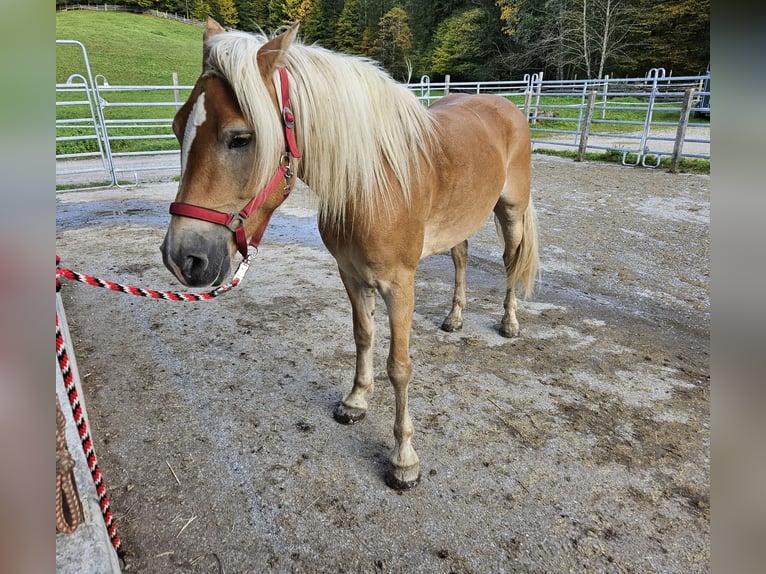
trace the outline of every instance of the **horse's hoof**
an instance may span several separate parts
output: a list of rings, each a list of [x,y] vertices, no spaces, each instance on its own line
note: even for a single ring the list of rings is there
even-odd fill
[[[456,322],[445,319],[440,328],[446,332],[455,332],[461,330],[463,325],[462,322]]]
[[[387,471],[385,478],[386,485],[392,489],[400,491],[412,489],[418,485],[421,477],[419,471],[419,465],[404,469],[393,468]]]
[[[508,338],[514,338],[519,336],[520,332],[519,328],[513,328],[508,326],[502,325],[499,331],[501,336]]]
[[[366,410],[346,406],[341,402],[339,402],[334,409],[333,416],[336,421],[345,425],[351,425],[363,419],[366,414]]]

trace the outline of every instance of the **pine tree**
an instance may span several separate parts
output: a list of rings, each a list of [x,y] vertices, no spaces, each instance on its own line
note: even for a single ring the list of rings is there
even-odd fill
[[[436,31],[431,64],[434,72],[441,75],[450,74],[454,79],[465,80],[478,80],[487,74],[486,68],[482,65],[481,50],[482,27],[486,18],[486,14],[482,8],[475,8],[454,15],[441,22]]]
[[[346,0],[335,28],[335,45],[340,50],[349,53],[360,53],[362,44],[362,31],[360,25],[360,7],[359,0]]]
[[[194,0],[190,13],[190,18],[193,20],[202,21],[206,21],[208,17],[212,14],[211,6],[209,4],[206,0]]]
[[[259,30],[266,29],[269,15],[269,0],[233,0],[239,16],[239,29],[253,32]]]
[[[380,19],[378,36],[373,46],[373,56],[395,77],[407,80],[408,70],[408,57],[412,49],[412,34],[409,27],[407,13],[400,6],[395,6]]]
[[[236,28],[239,22],[239,18],[237,10],[234,4],[233,0],[215,0],[217,4],[217,14],[219,23],[228,28]]]
[[[333,48],[335,47],[333,22],[326,18],[324,12],[324,0],[311,0],[311,4],[305,15],[301,29],[302,35],[305,41],[311,43],[315,42],[327,48]]]
[[[643,32],[634,37],[635,44],[631,52],[633,59],[634,75],[644,75],[650,68],[663,67],[669,74],[672,70],[674,75],[703,74],[710,63],[710,0],[638,0],[637,20]]]

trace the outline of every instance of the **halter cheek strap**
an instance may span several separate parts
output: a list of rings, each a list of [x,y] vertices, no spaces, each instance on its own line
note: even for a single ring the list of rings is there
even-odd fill
[[[289,82],[287,72],[285,68],[279,68],[282,100],[282,119],[287,151],[293,157],[300,158],[301,154],[298,148],[295,137],[294,128],[295,117],[291,108],[289,94]]]
[[[169,214],[188,217],[226,226],[234,233],[237,248],[244,258],[248,258],[248,245],[258,248],[270,219],[270,215],[262,225],[256,231],[248,242],[245,231],[245,224],[254,211],[264,203],[274,190],[282,179],[286,179],[284,190],[284,197],[288,196],[291,191],[290,183],[293,176],[291,165],[291,158],[297,158],[301,157],[295,138],[294,127],[295,118],[290,103],[288,77],[286,68],[279,68],[282,103],[282,120],[285,143],[285,152],[275,173],[265,187],[237,213],[227,213],[207,208],[179,202],[170,203]]]

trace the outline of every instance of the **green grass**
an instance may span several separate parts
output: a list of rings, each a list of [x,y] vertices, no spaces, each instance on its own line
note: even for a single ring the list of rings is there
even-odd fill
[[[619,96],[608,98],[605,112],[602,117],[601,100],[596,102],[590,131],[614,134],[637,132],[642,131],[646,116],[648,101],[646,97]],[[582,102],[580,97],[557,96],[542,96],[540,100],[539,115],[533,126],[535,137],[544,138],[556,135],[556,132],[547,130],[562,130],[573,131],[577,129],[579,116],[585,112],[580,109]],[[656,101],[653,109],[652,124],[670,123],[677,126],[680,116],[680,103]],[[524,97],[510,97],[519,107],[524,105]],[[703,123],[702,120],[690,118],[690,124]],[[553,118],[547,118],[545,114],[556,114]]]
[[[99,12],[83,10],[56,12],[56,39],[76,40],[84,44],[87,50],[93,74],[103,74],[112,85],[171,85],[172,73],[177,71],[180,84],[187,85],[195,83],[201,71],[203,28],[153,16],[118,12]],[[73,46],[56,46],[56,82],[62,84],[71,73],[82,73],[84,63],[80,48]]]

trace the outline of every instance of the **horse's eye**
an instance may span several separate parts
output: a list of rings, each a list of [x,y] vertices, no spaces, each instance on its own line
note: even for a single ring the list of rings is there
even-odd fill
[[[237,134],[233,135],[229,141],[228,146],[229,149],[239,148],[247,146],[251,142],[252,138],[252,134]]]

